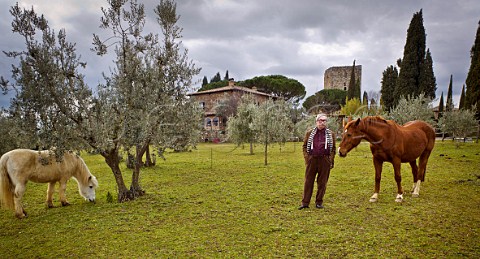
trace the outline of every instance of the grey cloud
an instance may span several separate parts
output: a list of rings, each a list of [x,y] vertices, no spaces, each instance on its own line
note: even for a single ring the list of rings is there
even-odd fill
[[[396,64],[396,60],[402,57],[408,27],[413,14],[423,8],[424,25],[427,35],[427,47],[431,50],[438,87],[437,96],[446,93],[451,73],[454,80],[453,85],[456,104],[470,64],[469,50],[473,44],[479,18],[480,6],[475,0],[451,1],[419,0],[351,1],[301,0],[297,1],[281,0],[177,0],[177,11],[180,16],[179,24],[183,29],[183,43],[189,50],[189,57],[203,70],[196,80],[200,82],[204,75],[209,79],[219,71],[223,78],[226,70],[237,80],[244,80],[256,76],[272,74],[281,74],[296,79],[306,86],[308,96],[323,88],[323,73],[328,67],[335,66],[351,65],[354,59],[363,67],[362,91],[379,91],[382,73],[388,66]],[[76,42],[79,53],[88,64],[84,72],[89,85],[93,87],[101,80],[101,71],[108,73],[113,57],[100,58],[90,51],[93,33],[104,33],[99,29],[100,9],[107,1],[86,0],[79,2],[72,0],[56,1],[52,4],[62,3],[82,11],[57,13],[54,21],[62,21],[67,26],[67,36],[70,41]],[[139,1],[145,4],[148,19],[145,31],[160,33],[153,10],[158,1]],[[19,47],[19,40],[9,35],[0,44],[1,51]],[[2,56],[0,60],[0,74],[7,76],[11,61]],[[1,17],[10,17],[6,7],[16,2],[9,0],[0,0],[1,6],[0,13]],[[10,35],[10,19],[1,19],[0,34]],[[43,9],[53,5],[45,0],[38,0],[34,3]]]

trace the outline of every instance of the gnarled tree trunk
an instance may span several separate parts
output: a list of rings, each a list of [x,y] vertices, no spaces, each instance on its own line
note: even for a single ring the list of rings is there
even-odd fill
[[[127,201],[132,200],[135,198],[132,192],[126,188],[121,171],[119,167],[120,159],[119,154],[117,149],[113,149],[106,151],[100,153],[104,157],[107,164],[111,169],[116,181],[118,190],[118,194],[117,198],[118,202],[123,202]]]
[[[155,161],[152,161],[151,155],[150,153],[150,149],[148,145],[146,150],[145,157],[146,155],[144,166],[147,167],[151,167],[155,165]]]
[[[145,144],[143,146],[137,145],[136,150],[135,162],[135,166],[132,175],[132,181],[131,185],[130,190],[133,194],[135,197],[142,196],[146,193],[145,192],[141,187],[139,181],[140,169],[142,166],[142,158],[146,151],[147,150],[149,141]]]

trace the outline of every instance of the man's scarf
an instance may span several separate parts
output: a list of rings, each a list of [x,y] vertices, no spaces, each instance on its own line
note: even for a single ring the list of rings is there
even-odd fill
[[[327,128],[326,127],[325,134],[326,134],[325,139],[325,147],[323,148],[327,149],[327,147],[329,151],[331,151],[333,146],[333,139],[331,131]],[[316,127],[311,131],[307,144],[307,153],[310,154],[313,148],[313,141],[314,137],[317,132],[318,128]]]

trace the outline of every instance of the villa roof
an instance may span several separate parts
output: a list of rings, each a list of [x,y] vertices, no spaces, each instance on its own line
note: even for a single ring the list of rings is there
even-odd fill
[[[222,87],[203,91],[191,93],[188,93],[189,96],[201,95],[205,94],[209,94],[221,92],[238,91],[240,91],[269,97],[276,98],[276,96],[261,92],[255,89],[250,89],[250,88],[233,85],[229,85],[229,86]]]

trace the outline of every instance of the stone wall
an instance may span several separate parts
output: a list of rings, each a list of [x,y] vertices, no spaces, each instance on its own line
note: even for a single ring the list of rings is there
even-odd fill
[[[341,66],[337,67],[331,67],[326,70],[324,74],[324,89],[334,89],[347,90],[349,85],[352,67],[353,66]],[[361,85],[362,65],[355,65],[355,81],[359,80]]]

